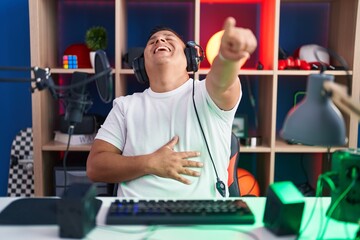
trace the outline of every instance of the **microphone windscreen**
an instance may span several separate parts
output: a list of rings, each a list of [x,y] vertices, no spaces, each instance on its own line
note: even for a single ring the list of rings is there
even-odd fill
[[[98,50],[97,52],[96,50],[95,61],[95,76],[98,75],[100,76],[96,78],[96,84],[99,96],[104,103],[109,103],[113,98],[113,80],[111,72],[111,68],[105,52],[102,50]],[[108,72],[107,74],[105,73]]]

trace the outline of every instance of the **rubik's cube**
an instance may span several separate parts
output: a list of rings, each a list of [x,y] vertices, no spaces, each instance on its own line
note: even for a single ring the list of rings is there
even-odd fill
[[[63,58],[63,67],[66,69],[74,69],[78,68],[78,64],[77,57],[76,55],[64,55]]]

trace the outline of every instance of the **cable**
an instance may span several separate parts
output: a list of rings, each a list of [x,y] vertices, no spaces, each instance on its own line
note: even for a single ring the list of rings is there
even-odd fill
[[[300,230],[298,236],[297,234],[296,239],[299,239],[303,233],[307,228],[309,224],[310,223],[315,211],[319,197],[322,195],[321,174],[317,180],[316,197],[315,202],[313,206],[312,210],[308,219],[304,227]],[[321,188],[321,192],[320,190]]]
[[[249,231],[242,230],[240,229],[228,227],[225,227],[220,230],[222,230],[233,231],[242,233],[247,235],[253,239],[256,240],[260,240],[255,234]],[[210,229],[206,227],[200,226],[194,226],[198,229],[203,230],[218,230],[216,229]],[[205,229],[202,229],[203,228]]]
[[[323,181],[325,178],[327,182],[332,180],[331,179],[330,176],[337,174],[336,172],[329,172],[322,174],[318,177],[316,191],[316,197],[315,202],[312,209],[309,217],[305,225],[302,230],[300,230],[298,235],[297,235],[296,239],[299,239],[303,233],[307,228],[312,219],[315,212],[316,207],[319,199],[322,195],[323,187]],[[321,206],[320,207],[321,214],[319,215],[321,216],[319,228],[321,231],[322,227],[322,215],[323,217],[322,210],[322,201],[320,201]],[[333,190],[335,189],[335,184],[329,184],[329,185],[332,191]]]
[[[144,237],[140,238],[143,240],[149,240],[150,237],[157,231],[163,230],[167,230],[171,231],[172,230],[167,227],[172,227],[171,225],[169,226],[150,226],[144,229],[138,230],[123,230],[121,229],[108,226],[98,225],[99,229],[109,231],[120,233],[134,234],[147,233]],[[225,227],[220,230],[239,232],[245,234],[255,240],[260,240],[254,233],[236,228],[226,227]],[[204,230],[208,231],[209,230],[219,230],[217,229],[210,229],[206,227],[199,225],[188,225],[188,227],[192,227],[198,230],[204,231]]]
[[[226,196],[225,192],[221,192],[218,188],[218,185],[219,183],[224,185],[224,187],[225,187],[224,183],[221,181],[218,175],[214,161],[212,157],[208,143],[206,138],[205,135],[204,131],[201,124],[197,109],[195,102],[195,96],[194,98],[195,92],[195,81],[193,78],[193,83],[192,96],[193,104],[197,119],[202,133],[203,138],[204,138],[207,149],[208,152],[213,166],[213,168],[215,172],[217,181],[216,183],[216,187],[220,194],[224,197]]]
[[[348,95],[351,96],[351,74],[350,74],[348,65],[345,59],[335,52],[327,48],[319,46],[316,50],[315,48],[315,56],[317,60],[321,65],[320,73],[323,73],[327,67],[326,68],[326,64],[322,61],[321,61],[319,57],[318,52],[321,51],[325,52],[332,56],[341,64],[344,69],[345,73],[346,72],[347,83],[348,89],[347,87],[348,93]]]
[[[130,234],[134,234],[145,233],[149,231],[152,231],[157,230],[155,229],[159,227],[154,225],[148,226],[143,229],[136,230],[120,229],[117,227],[113,227],[109,225],[97,225],[98,228],[102,230],[117,232],[122,233]]]
[[[316,197],[318,198],[322,197],[323,189],[322,178],[322,174],[321,174],[318,179],[317,184],[316,193]],[[323,210],[322,201],[320,201],[320,219],[319,230],[317,236],[317,240],[319,235],[319,234],[322,228],[323,220],[323,213],[322,208]]]
[[[301,168],[305,177],[307,183],[309,183],[309,177],[304,165],[304,154],[301,154],[300,161]]]
[[[330,176],[334,176],[338,174],[335,172],[326,172],[328,173],[321,174],[319,177],[320,183],[319,188],[319,192],[317,192],[317,196],[320,197],[322,196],[323,188],[323,182],[326,182],[330,188],[331,193],[332,192],[336,190],[336,187],[333,181],[330,177]],[[317,236],[317,239],[322,239],[322,238],[318,236],[320,235],[322,228],[323,230],[322,224],[323,226],[323,208],[322,201],[320,201],[320,217],[321,215],[319,229]],[[326,223],[325,226],[326,228]]]
[[[320,239],[323,239],[323,237],[325,233],[328,226],[328,224],[335,210],[339,205],[342,200],[345,199],[345,198],[354,186],[356,182],[357,178],[353,178],[353,180],[349,186],[344,190],[336,200],[332,206],[330,208],[328,212],[328,216],[327,220],[325,224],[325,226],[321,234]]]
[[[74,131],[75,125],[70,125],[68,129],[68,141],[66,149],[63,160],[63,165],[64,181],[64,193],[67,189],[67,158],[69,151],[70,144],[72,135]]]

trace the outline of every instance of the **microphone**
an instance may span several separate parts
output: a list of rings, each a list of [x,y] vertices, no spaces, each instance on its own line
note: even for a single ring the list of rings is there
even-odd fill
[[[69,122],[69,125],[74,125],[78,123],[82,122],[84,112],[89,109],[93,102],[87,99],[89,94],[86,90],[86,84],[81,84],[80,83],[84,82],[87,78],[87,73],[81,72],[74,72],[72,76],[71,85],[77,85],[80,84],[80,86],[75,88],[71,88],[68,97],[65,98],[66,106],[65,120]]]

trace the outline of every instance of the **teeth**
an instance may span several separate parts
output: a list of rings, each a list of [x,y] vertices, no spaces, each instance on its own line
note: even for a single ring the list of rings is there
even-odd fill
[[[156,52],[164,50],[170,52],[170,49],[168,47],[162,46],[160,47],[159,47],[155,49],[155,53],[158,53]]]

